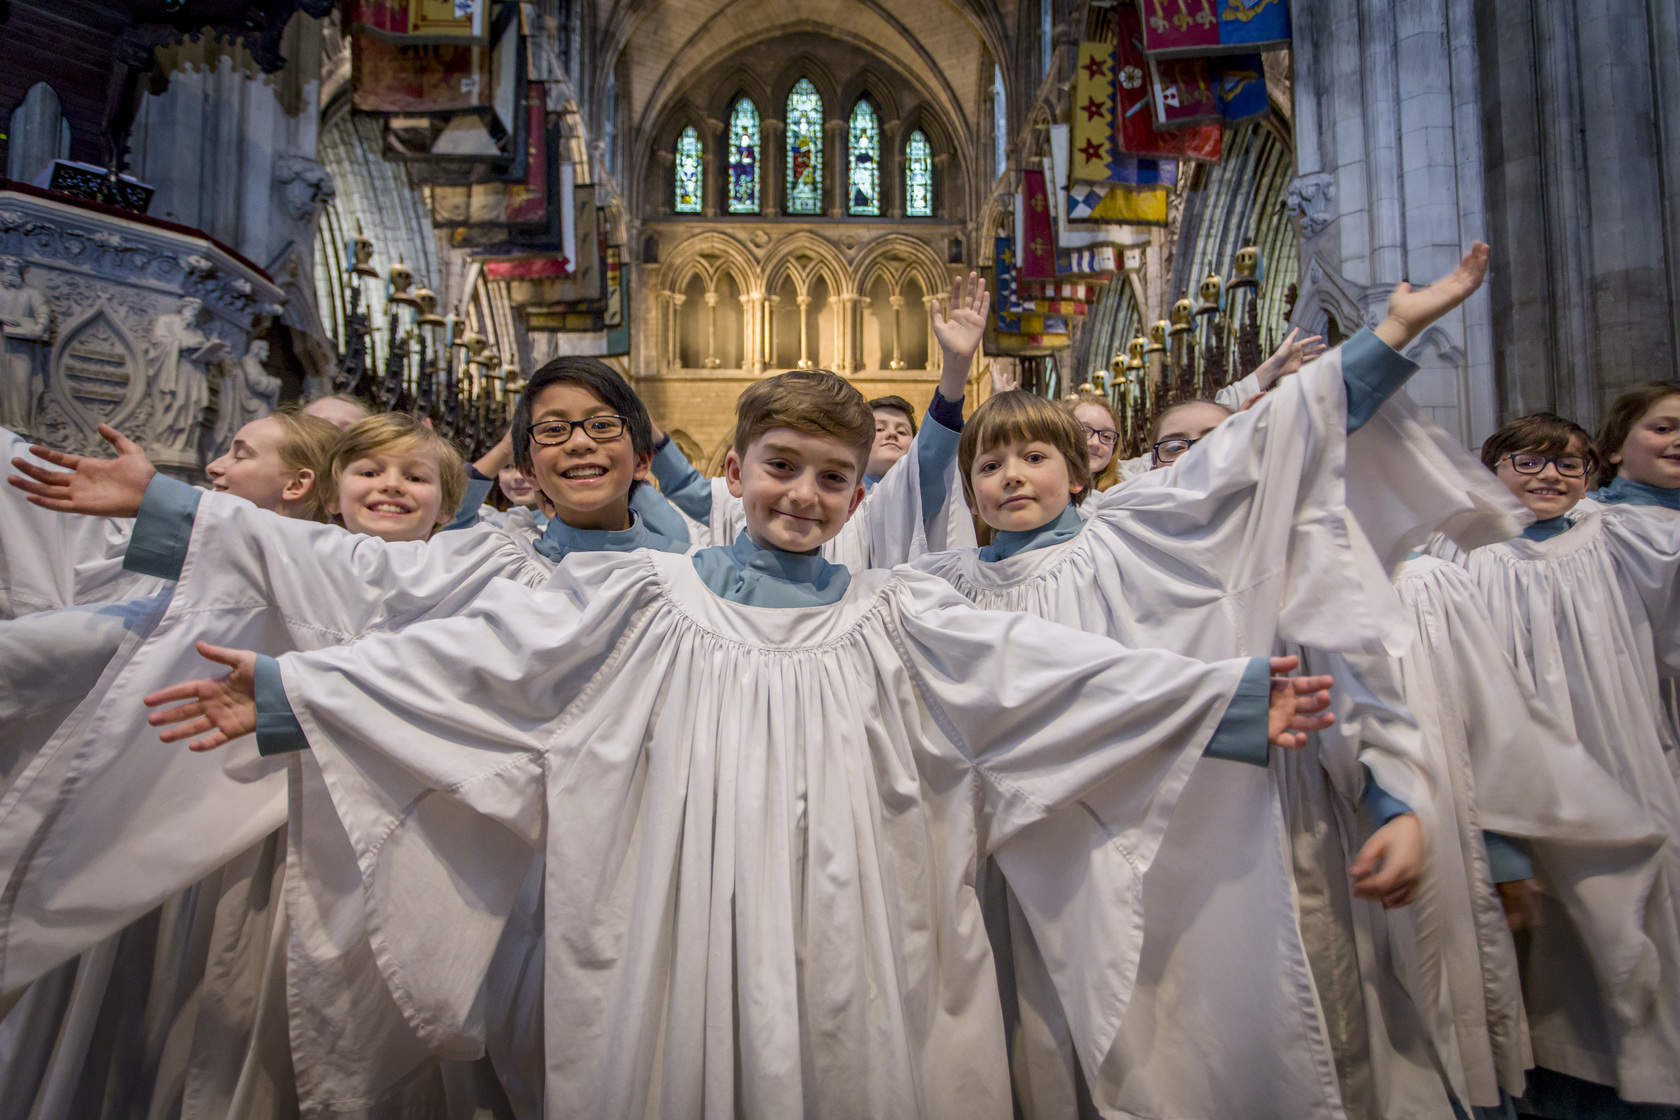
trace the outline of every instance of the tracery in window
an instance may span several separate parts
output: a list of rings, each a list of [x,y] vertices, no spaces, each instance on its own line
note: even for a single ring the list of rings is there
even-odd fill
[[[760,122],[756,107],[750,99],[744,97],[737,101],[730,117],[728,148],[728,212],[733,213],[757,213],[760,207]]]
[[[675,189],[674,210],[679,213],[699,213],[702,208],[703,184],[703,165],[701,144],[696,130],[692,125],[684,128],[678,139],[675,154]]]
[[[848,168],[849,212],[853,215],[880,215],[880,168],[879,124],[876,112],[868,100],[859,99],[851,115],[848,136]]]
[[[912,132],[906,144],[905,159],[905,203],[907,216],[918,217],[933,217],[933,166],[931,146],[925,134],[919,129]]]
[[[823,130],[823,109],[821,97],[809,79],[802,78],[796,83],[788,96],[786,110],[787,166],[787,211],[796,214],[820,214],[822,209],[821,198]]]

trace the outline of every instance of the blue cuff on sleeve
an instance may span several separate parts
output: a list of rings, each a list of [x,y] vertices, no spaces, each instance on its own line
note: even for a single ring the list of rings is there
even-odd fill
[[[201,494],[193,486],[160,473],[153,476],[145,491],[124,557],[124,570],[168,580],[178,580],[185,560]]]
[[[1520,840],[1490,831],[1484,831],[1483,835],[1487,851],[1491,878],[1496,883],[1520,881],[1534,877],[1532,862],[1526,850],[1526,845]]]
[[[1263,767],[1268,763],[1268,734],[1271,672],[1269,658],[1253,658],[1244,673],[1221,721],[1203,752],[1205,757],[1241,762]]]
[[[1364,328],[1343,344],[1341,358],[1348,405],[1348,433],[1353,433],[1365,424],[1394,392],[1398,391],[1419,366],[1394,350],[1369,328]]]
[[[955,460],[962,426],[961,403],[951,404],[936,391],[916,439],[919,475],[919,487],[923,520],[931,520],[944,507],[947,495],[946,471]],[[953,410],[955,414],[954,424],[949,422]]]
[[[711,482],[692,465],[674,441],[669,441],[654,454],[651,469],[663,496],[689,517],[704,524],[709,522],[712,502]]]
[[[955,402],[948,400],[936,389],[933,394],[926,415],[926,420],[930,420],[953,432],[960,433],[963,427],[963,398],[959,397]]]
[[[456,530],[470,527],[478,523],[480,516],[479,512],[495,484],[495,480],[485,476],[469,464],[467,486],[461,503],[453,520],[444,526],[442,531]]]
[[[1412,812],[1410,806],[1386,791],[1378,784],[1369,767],[1364,767],[1366,782],[1363,799],[1366,809],[1377,823],[1378,827],[1385,825],[1395,818]]]
[[[278,660],[270,656],[258,655],[255,666],[254,690],[257,707],[256,739],[260,756],[268,756],[307,749],[309,744],[296,718],[284,689]]]

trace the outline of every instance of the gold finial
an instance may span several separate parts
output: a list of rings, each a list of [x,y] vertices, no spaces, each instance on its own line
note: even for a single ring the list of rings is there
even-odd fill
[[[1214,273],[1210,273],[1203,280],[1199,286],[1198,291],[1201,301],[1201,306],[1196,310],[1204,312],[1210,309],[1217,309],[1223,292],[1223,279]]]
[[[376,279],[381,278],[378,269],[371,264],[371,258],[374,251],[374,242],[362,232],[360,223],[358,220],[356,233],[349,239],[350,260],[353,274]]]
[[[419,326],[445,326],[445,319],[436,313],[437,301],[436,295],[428,288],[422,287],[414,290],[413,294],[418,306],[420,313],[416,321]]]
[[[1260,263],[1260,252],[1257,247],[1250,245],[1239,249],[1234,259],[1234,270],[1240,279],[1253,280],[1257,275]]]
[[[410,290],[413,280],[412,271],[400,260],[389,267],[388,276],[391,290],[388,299],[389,303],[418,308],[419,304],[417,298]]]
[[[1174,303],[1170,313],[1171,325],[1169,333],[1174,335],[1184,333],[1191,329],[1191,325],[1196,309],[1195,303],[1186,296]]]
[[[1162,319],[1154,322],[1149,329],[1149,344],[1146,348],[1146,353],[1157,353],[1164,352],[1171,324],[1168,320]]]
[[[1128,358],[1127,368],[1141,368],[1144,355],[1147,351],[1148,341],[1142,334],[1138,334],[1129,341],[1126,347]]]

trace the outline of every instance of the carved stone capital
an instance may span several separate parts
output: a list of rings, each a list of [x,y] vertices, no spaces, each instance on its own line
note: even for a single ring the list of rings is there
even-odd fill
[[[330,173],[318,161],[297,155],[284,155],[277,160],[275,166],[275,181],[281,185],[283,202],[288,214],[300,221],[308,221],[322,205],[336,197],[336,188]]]
[[[1299,224],[1303,239],[1310,239],[1323,231],[1335,216],[1334,206],[1335,196],[1333,177],[1329,173],[1318,172],[1296,177],[1287,187],[1285,209]]]

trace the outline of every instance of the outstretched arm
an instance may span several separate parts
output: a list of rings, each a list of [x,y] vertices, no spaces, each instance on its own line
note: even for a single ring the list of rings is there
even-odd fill
[[[1260,390],[1269,390],[1280,378],[1297,372],[1303,364],[1320,356],[1325,352],[1326,348],[1321,335],[1310,335],[1305,338],[1299,338],[1299,328],[1292,329],[1283,342],[1273,353],[1252,372]]]
[[[932,308],[933,329],[944,355],[938,392],[948,401],[959,404],[963,399],[973,358],[983,338],[988,308],[985,279],[972,271],[966,278],[960,277],[953,280],[950,294],[942,306],[936,298]]]
[[[30,503],[52,511],[99,516],[129,518],[137,516],[148,485],[157,472],[140,447],[108,425],[99,425],[99,434],[118,451],[114,460],[76,455],[32,445],[31,453],[66,470],[52,471],[20,457],[12,459],[12,466],[22,474],[7,477],[11,485],[27,493]]]
[[[258,656],[254,651],[227,649],[199,641],[195,646],[202,657],[230,668],[229,672],[218,677],[189,681],[160,690],[145,697],[147,707],[160,708],[165,704],[176,703],[175,707],[154,711],[147,719],[151,725],[164,728],[159,737],[167,743],[192,738],[188,748],[195,751],[213,750],[257,730],[256,671]]]
[[[1431,324],[1462,303],[1481,285],[1488,267],[1489,245],[1477,240],[1455,270],[1424,288],[1414,290],[1409,283],[1403,282],[1396,286],[1388,301],[1386,317],[1375,329],[1376,335],[1396,351],[1402,351]]]

